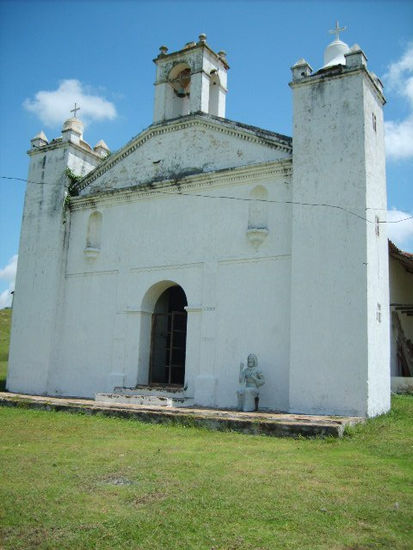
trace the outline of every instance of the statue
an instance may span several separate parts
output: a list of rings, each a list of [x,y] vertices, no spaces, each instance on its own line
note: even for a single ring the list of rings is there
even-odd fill
[[[265,383],[264,374],[257,368],[258,362],[255,354],[249,354],[246,367],[241,361],[240,368],[239,379],[240,387],[237,393],[239,409],[246,412],[251,411],[258,411],[259,393],[258,388]]]

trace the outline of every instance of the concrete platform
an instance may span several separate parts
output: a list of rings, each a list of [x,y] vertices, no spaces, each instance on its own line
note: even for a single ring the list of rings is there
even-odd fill
[[[116,417],[133,418],[140,421],[152,423],[162,423],[202,427],[213,430],[226,431],[234,431],[249,434],[282,437],[286,436],[295,437],[300,435],[308,437],[324,436],[342,437],[345,427],[363,422],[363,418],[353,417],[319,416],[263,412],[248,413],[230,410],[205,409],[188,407],[183,408],[146,406],[134,404],[123,404],[97,402],[90,399],[52,397],[0,392],[0,406],[14,407],[80,413],[92,415],[97,414]]]

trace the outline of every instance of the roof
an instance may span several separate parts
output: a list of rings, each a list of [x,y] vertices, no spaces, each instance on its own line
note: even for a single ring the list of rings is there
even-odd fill
[[[413,254],[400,250],[393,242],[389,240],[389,255],[401,263],[407,272],[413,273]]]
[[[288,136],[258,127],[239,122],[209,114],[200,112],[196,114],[198,115],[215,120],[227,125],[234,127],[241,128],[246,130],[251,131],[259,137],[266,138],[274,138],[279,141],[283,141],[287,143],[292,147],[292,138]]]

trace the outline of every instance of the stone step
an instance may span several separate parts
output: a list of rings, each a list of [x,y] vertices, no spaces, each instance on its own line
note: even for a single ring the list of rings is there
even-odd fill
[[[159,407],[180,407],[191,406],[194,400],[183,395],[170,395],[150,393],[143,393],[135,391],[117,391],[119,392],[107,393],[99,393],[95,394],[95,401],[101,403],[109,403],[130,404]]]
[[[152,395],[169,397],[173,398],[184,397],[188,397],[185,389],[181,386],[149,385],[139,385],[135,387],[115,387],[112,393],[120,394],[125,395]]]

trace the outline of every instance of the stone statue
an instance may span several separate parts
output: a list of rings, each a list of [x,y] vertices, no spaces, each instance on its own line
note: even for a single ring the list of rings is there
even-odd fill
[[[246,367],[241,361],[240,368],[239,379],[240,387],[237,393],[239,409],[246,412],[258,410],[259,394],[258,388],[265,383],[264,374],[257,368],[258,362],[255,354],[249,354]]]

